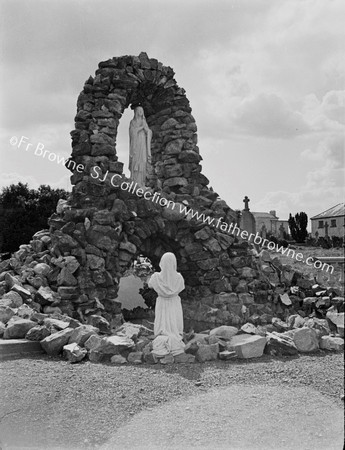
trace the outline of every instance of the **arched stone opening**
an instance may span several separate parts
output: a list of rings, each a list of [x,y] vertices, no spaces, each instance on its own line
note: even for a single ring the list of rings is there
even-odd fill
[[[249,255],[246,243],[236,243],[236,239],[226,231],[226,226],[237,221],[237,214],[208,186],[208,180],[201,172],[201,158],[197,144],[196,126],[185,91],[176,84],[173,70],[142,52],[139,57],[127,56],[115,58],[100,63],[95,77],[87,80],[78,98],[75,128],[72,132],[72,156],[67,166],[72,172],[71,181],[74,186],[68,206],[57,216],[50,220],[52,239],[57,254],[76,256],[80,266],[70,287],[68,280],[57,288],[62,298],[62,305],[71,313],[76,310],[83,315],[100,313],[110,318],[120,312],[116,300],[120,278],[136,256],[141,253],[145,254],[157,268],[162,253],[173,250],[178,260],[178,267],[185,279],[186,288],[182,295],[185,317],[212,323],[238,323],[242,318],[237,294],[231,301],[231,295],[225,298],[223,294],[248,292],[247,283],[242,278],[243,268],[249,269],[249,281],[259,282],[254,259]],[[152,169],[147,178],[147,186],[151,191],[149,198],[139,195],[134,184],[123,175],[123,162],[118,161],[116,150],[117,129],[124,109],[139,102],[143,106],[148,124],[152,131]],[[203,215],[193,218],[181,210],[185,206]],[[165,199],[169,204],[164,207],[159,199]]]
[[[197,145],[196,125],[184,89],[178,87],[173,77],[174,73],[170,67],[166,67],[154,59],[150,59],[143,53],[136,57],[126,57],[116,58],[100,63],[95,77],[87,80],[77,102],[76,128],[72,133],[72,159],[76,164],[80,164],[88,168],[100,164],[104,175],[108,169],[110,173],[122,174],[123,162],[118,161],[116,150],[116,135],[120,119],[125,109],[139,103],[143,106],[148,124],[153,133],[152,144],[152,172],[147,178],[147,186],[157,189],[161,189],[165,192],[185,196],[193,195],[193,190],[197,184],[201,189],[208,184],[208,179],[201,174],[200,157]],[[86,174],[74,173],[72,184],[78,185]]]

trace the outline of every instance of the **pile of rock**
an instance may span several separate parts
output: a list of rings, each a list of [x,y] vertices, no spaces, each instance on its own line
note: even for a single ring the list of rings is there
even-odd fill
[[[338,314],[331,310],[330,319],[323,319],[311,318],[305,319],[300,316],[290,316],[286,323],[277,318],[273,318],[272,323],[264,326],[255,326],[251,323],[247,323],[239,329],[231,326],[221,326],[204,333],[198,333],[191,337],[185,348],[185,352],[195,355],[197,361],[201,362],[218,359],[225,360],[235,357],[246,359],[260,357],[264,353],[276,356],[286,356],[319,351],[319,349],[339,351],[344,350],[344,338],[336,331],[341,331],[341,328],[337,330],[332,320],[344,323],[344,313]]]
[[[13,287],[0,299],[0,335],[5,339],[14,339],[23,338],[34,341],[40,341],[42,347],[49,356],[57,356],[61,354],[73,364],[87,358],[93,362],[108,362],[116,364],[130,363],[137,364],[145,363],[154,364],[158,362],[162,364],[204,362],[218,359],[227,360],[234,358],[257,358],[266,353],[278,356],[314,352],[320,349],[338,351],[344,349],[344,313],[338,313],[334,306],[329,307],[325,319],[316,318],[312,313],[309,318],[296,314],[288,317],[285,322],[275,316],[267,325],[258,325],[248,322],[240,328],[225,325],[200,333],[191,332],[185,335],[186,344],[184,353],[173,356],[169,354],[158,357],[152,352],[153,330],[150,321],[140,325],[127,322],[113,328],[105,318],[99,315],[89,315],[89,324],[84,324],[79,321],[59,312],[43,313],[36,310],[40,305],[27,296],[25,287],[18,284],[15,277],[7,273],[4,281]]]
[[[44,349],[49,355],[58,355],[62,350],[71,361],[79,361],[87,355],[91,361],[134,362],[157,362],[157,358],[151,352],[152,333],[146,327],[123,324],[120,303],[113,300],[98,300],[96,294],[90,304],[75,286],[66,286],[66,284],[76,284],[80,263],[78,257],[66,251],[58,256],[54,253],[58,247],[53,244],[51,235],[47,230],[35,234],[30,244],[22,246],[11,258],[0,263],[0,334],[6,339],[24,338],[41,342]],[[200,362],[218,358],[227,359],[235,356],[244,358],[260,356],[263,351],[278,355],[291,355],[300,352],[315,351],[319,348],[337,351],[343,347],[344,327],[344,298],[337,295],[333,289],[325,288],[302,277],[291,276],[291,269],[280,265],[279,259],[272,259],[267,251],[251,256],[257,263],[257,272],[261,278],[266,277],[273,283],[273,274],[286,282],[284,288],[277,286],[270,292],[269,311],[265,292],[258,289],[257,280],[239,279],[244,292],[221,292],[213,299],[214,305],[208,305],[205,312],[203,301],[195,305],[195,318],[208,323],[224,322],[229,315],[235,325],[215,327],[208,333],[197,333],[187,344],[185,354],[175,357],[175,362],[191,362],[195,359]],[[92,254],[85,254],[88,264],[94,266],[100,258]],[[244,267],[241,272],[243,277],[255,273],[252,269]],[[68,238],[63,238],[58,248],[66,250]],[[164,364],[174,362],[170,355],[160,361]]]
[[[24,319],[28,310],[46,314],[64,314],[87,324],[93,321],[92,316],[96,315],[105,317],[105,323],[111,322],[106,327],[110,329],[117,326],[123,322],[123,317],[121,313],[121,303],[109,298],[102,303],[98,300],[99,296],[93,291],[89,292],[94,294],[92,300],[82,294],[77,286],[79,282],[80,265],[86,260],[89,267],[93,267],[97,277],[97,266],[101,266],[100,258],[92,253],[80,256],[80,251],[66,251],[71,239],[69,235],[64,235],[60,241],[58,246],[54,244],[54,238],[48,230],[42,230],[34,235],[29,244],[21,245],[18,251],[12,254],[11,258],[0,262],[0,322],[6,323],[14,314]]]
[[[227,360],[235,358],[247,359],[261,357],[264,353],[276,356],[287,356],[315,352],[321,349],[325,350],[340,351],[344,350],[344,338],[340,336],[335,325],[331,320],[344,323],[344,313],[335,313],[331,309],[330,318],[324,319],[310,318],[304,319],[300,316],[291,316],[286,323],[275,317],[270,325],[256,327],[250,322],[239,328],[224,325],[202,333],[196,333],[192,332],[185,336],[186,345],[183,353],[175,356],[170,354],[158,356],[152,351],[153,332],[149,322],[148,326],[133,324],[128,322],[119,327],[111,336],[100,336],[97,331],[88,325],[78,327],[73,330],[69,327],[62,331],[59,335],[46,338],[40,343],[49,354],[56,348],[54,342],[58,343],[60,349],[71,362],[75,362],[75,358],[84,358],[87,354],[90,361],[95,362],[109,362],[115,364],[133,363],[162,364],[203,362],[215,360]],[[63,345],[61,338],[64,334],[68,340],[68,345]]]
[[[339,313],[344,312],[344,297],[339,295],[338,291],[331,287],[327,287],[317,283],[313,279],[309,279],[288,265],[282,265],[279,259],[266,250],[261,250],[259,254],[255,249],[244,249],[246,243],[242,243],[243,247],[239,250],[240,245],[232,245],[230,252],[238,252],[238,256],[230,258],[230,265],[224,279],[229,280],[228,291],[213,294],[203,285],[203,291],[208,294],[191,303],[187,302],[185,309],[185,317],[192,318],[194,322],[207,323],[207,326],[226,324],[238,327],[247,322],[263,326],[271,323],[273,316],[284,320],[293,315],[298,315],[304,318],[312,314],[319,318],[325,318],[329,308],[333,306],[335,311]]]

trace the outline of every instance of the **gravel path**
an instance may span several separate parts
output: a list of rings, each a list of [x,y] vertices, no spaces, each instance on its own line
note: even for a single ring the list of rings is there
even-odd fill
[[[143,411],[122,427],[101,450],[126,449],[192,449],[271,450],[301,449],[306,450],[341,450],[343,446],[343,409],[334,405],[331,401],[310,388],[291,388],[261,385],[257,386],[235,385],[231,387],[214,389],[205,394],[169,403],[152,411]],[[148,433],[148,424],[154,425]]]
[[[343,408],[343,402],[339,399],[343,391],[343,355],[320,352],[318,356],[303,356],[293,359],[277,359],[267,356],[256,360],[244,361],[216,362],[203,364],[162,366],[133,365],[117,366],[94,364],[89,362],[73,365],[59,359],[52,359],[46,356],[0,362],[1,376],[0,437],[3,449],[9,448],[62,449],[96,448],[111,439],[115,432],[128,423],[137,414],[177,400],[190,400],[215,388],[229,387],[241,385],[272,388],[276,387],[299,388],[309,387],[308,393],[317,391],[335,408]],[[147,422],[147,435],[154,429],[154,424]],[[319,403],[318,409],[322,410],[323,406]],[[235,389],[242,392],[241,386]],[[274,408],[276,402],[271,402]],[[141,437],[145,441],[146,435]]]

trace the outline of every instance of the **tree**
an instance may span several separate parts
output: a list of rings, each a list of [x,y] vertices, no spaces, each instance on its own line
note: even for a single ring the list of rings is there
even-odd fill
[[[53,189],[49,186],[45,185],[41,185],[37,190],[33,189],[29,189],[28,184],[19,183],[13,184],[8,187],[3,188],[0,194],[0,251],[5,252],[11,252],[16,251],[21,244],[28,243],[36,232],[47,227],[47,220],[55,210],[57,203],[60,198],[66,199],[69,193],[63,189]]]
[[[308,237],[307,227],[308,221],[308,217],[306,213],[304,212],[300,212],[295,215],[295,217],[292,217],[291,213],[290,213],[288,222],[292,238],[298,243],[304,243],[306,238]]]

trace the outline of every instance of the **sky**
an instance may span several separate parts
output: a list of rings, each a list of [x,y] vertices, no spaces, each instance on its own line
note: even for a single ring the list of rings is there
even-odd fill
[[[40,144],[48,151],[67,158],[71,152],[70,131],[74,129],[77,98],[87,78],[95,72],[99,62],[115,56],[138,55],[142,51],[174,69],[177,84],[185,89],[198,127],[198,143],[202,157],[203,173],[210,179],[210,185],[234,209],[242,209],[244,195],[249,197],[251,211],[276,211],[279,219],[287,219],[290,213],[305,211],[310,217],[344,201],[345,57],[345,2],[337,0],[101,0],[0,0],[1,43],[0,172],[0,188],[22,181],[32,188],[45,184],[70,190],[69,172],[64,166],[35,155],[31,150]],[[120,122],[117,143],[118,159],[128,165],[128,125],[133,111],[126,110]],[[20,139],[33,145],[26,151],[26,144],[19,144]]]

